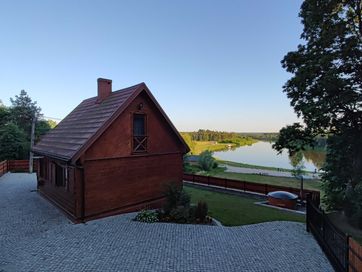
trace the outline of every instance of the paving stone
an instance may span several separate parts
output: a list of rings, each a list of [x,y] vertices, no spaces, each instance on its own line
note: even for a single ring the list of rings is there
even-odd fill
[[[55,207],[35,192],[36,186],[35,175],[25,174],[7,174],[0,178],[0,271],[119,271],[263,271],[334,271],[313,237],[305,231],[305,224],[290,222],[273,222],[237,227],[225,227],[158,223],[150,224],[131,221],[135,214],[119,215],[76,225],[72,223]]]

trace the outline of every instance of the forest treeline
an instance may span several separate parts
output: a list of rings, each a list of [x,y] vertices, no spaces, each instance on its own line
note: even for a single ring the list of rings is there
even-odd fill
[[[257,141],[251,137],[247,136],[243,136],[238,133],[232,132],[228,132],[218,131],[199,129],[198,131],[192,132],[184,132],[181,134],[185,135],[189,135],[192,141],[215,141],[221,143],[230,143],[238,145],[239,144],[249,143],[251,144]]]

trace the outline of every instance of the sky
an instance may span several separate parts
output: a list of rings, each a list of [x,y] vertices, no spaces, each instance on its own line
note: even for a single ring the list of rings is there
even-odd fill
[[[97,77],[113,79],[113,90],[121,89],[144,81],[179,131],[193,131],[199,129],[242,132],[277,132],[282,127],[298,120],[282,87],[291,76],[281,66],[280,61],[287,52],[295,50],[300,42],[302,27],[298,16],[301,0],[281,0],[177,1],[140,0],[134,1],[38,1],[0,0],[0,32],[2,37],[0,45],[0,98],[6,105],[10,105],[9,99],[24,89],[41,107],[44,115],[48,117],[63,118],[84,99],[95,96],[97,92]]]

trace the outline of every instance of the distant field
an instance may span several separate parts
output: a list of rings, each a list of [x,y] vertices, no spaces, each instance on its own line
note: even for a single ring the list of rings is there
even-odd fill
[[[213,151],[218,151],[222,150],[227,149],[229,144],[219,143],[214,142],[216,141],[194,141],[193,144],[192,149],[192,153],[196,155],[197,155],[206,150]],[[234,146],[234,144],[231,144],[231,146]]]

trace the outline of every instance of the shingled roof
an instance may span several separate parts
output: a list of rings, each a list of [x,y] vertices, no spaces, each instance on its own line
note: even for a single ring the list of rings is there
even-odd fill
[[[38,154],[44,155],[63,160],[70,161],[75,161],[80,155],[91,143],[95,141],[98,137],[112,122],[134,99],[141,91],[146,91],[150,97],[159,109],[180,140],[186,147],[186,152],[188,151],[188,147],[169,119],[150,92],[145,84],[142,83],[137,85],[133,86],[113,92],[105,99],[101,103],[97,103],[97,97],[90,98],[83,101],[67,116],[53,129],[49,132],[34,146],[33,151]]]

